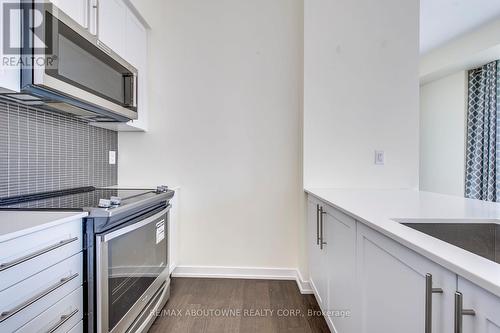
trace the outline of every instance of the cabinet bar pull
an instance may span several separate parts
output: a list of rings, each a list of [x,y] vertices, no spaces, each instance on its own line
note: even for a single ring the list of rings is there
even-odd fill
[[[434,293],[438,293],[440,294],[444,293],[442,288],[433,288],[433,286],[432,275],[428,273],[426,276],[425,302],[425,333],[432,333],[432,297]]]
[[[317,209],[316,214],[316,231],[317,245],[321,244],[320,243],[319,229],[320,213],[320,207],[318,203],[316,206]]]
[[[463,309],[463,294],[457,291],[455,294],[455,304],[454,325],[454,332],[457,333],[463,333],[463,316],[466,315],[471,316],[475,316],[475,311],[471,309]]]
[[[84,28],[88,30],[90,29],[90,6],[91,8],[90,0],[85,0],[84,20]]]
[[[322,206],[320,208],[320,249],[323,250],[324,245],[328,244],[325,242],[324,241],[324,234],[323,229],[324,231],[323,224],[323,217],[326,213],[326,210],[325,212]]]
[[[60,281],[43,291],[22,303],[7,311],[0,313],[0,323],[6,320],[29,306],[47,295],[53,291],[64,285],[77,277],[80,274],[76,273],[70,276],[60,279]]]
[[[95,35],[99,37],[100,36],[99,31],[99,14],[100,16],[99,7],[100,7],[99,0],[93,0],[93,4],[92,7],[94,11],[93,15],[92,13],[94,20],[94,31]]]
[[[66,245],[75,241],[79,238],[78,237],[74,237],[69,239],[61,241],[55,244],[49,246],[40,250],[27,255],[16,259],[12,261],[0,264],[0,272],[17,265],[34,258],[38,256],[56,249]]]
[[[58,329],[64,324],[72,317],[79,312],[78,308],[68,314],[64,315],[61,316],[59,321],[51,328],[45,333],[52,333],[56,331]]]

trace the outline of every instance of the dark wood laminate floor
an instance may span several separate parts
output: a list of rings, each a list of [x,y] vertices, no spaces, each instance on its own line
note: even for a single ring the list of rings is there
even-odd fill
[[[320,311],[313,295],[301,295],[295,281],[253,280],[224,279],[174,278],[172,282],[171,297],[151,328],[149,333],[212,333],[235,332],[247,333],[288,332],[330,332],[323,317],[319,314],[311,315],[310,311]]]

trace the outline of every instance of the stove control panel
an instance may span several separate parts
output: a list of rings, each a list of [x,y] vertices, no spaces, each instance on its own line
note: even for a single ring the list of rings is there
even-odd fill
[[[111,196],[110,199],[111,205],[116,206],[120,205],[121,203],[121,198],[116,196]]]
[[[164,193],[168,191],[168,186],[162,185],[161,186],[157,186],[156,193]]]
[[[110,208],[112,206],[111,201],[112,200],[104,199],[100,199],[98,205],[99,208]]]

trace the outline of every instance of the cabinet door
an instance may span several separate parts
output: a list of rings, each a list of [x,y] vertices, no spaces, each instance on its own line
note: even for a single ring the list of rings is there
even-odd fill
[[[137,103],[138,119],[130,122],[130,125],[146,131],[147,127],[148,104],[147,95],[148,87],[147,83],[148,73],[148,32],[145,26],[139,20],[130,9],[127,9],[126,22],[126,31],[127,41],[125,47],[125,51],[124,58],[138,70],[138,88]]]
[[[327,309],[328,317],[336,332],[355,332],[355,322],[360,319],[355,317],[356,276],[356,221],[342,213],[328,207],[325,223],[328,231],[326,240],[328,248],[327,258],[328,278],[328,304]]]
[[[475,311],[475,315],[473,316],[464,315],[462,318],[463,322],[463,333],[500,333],[500,298],[475,285],[469,281],[459,277],[458,282],[457,290],[463,294],[463,309],[471,309]]]
[[[97,32],[99,40],[114,51],[114,52],[123,57],[125,53],[125,42],[126,18],[127,6],[120,0],[98,0],[98,27]]]
[[[90,4],[89,0],[50,0],[52,3],[84,28],[88,29],[89,25],[89,16]]]
[[[452,273],[394,241],[358,222],[357,229],[357,271],[358,280],[357,285],[359,302],[357,311],[361,311],[360,327],[354,331],[366,333],[379,332],[393,332],[420,333],[424,332],[425,316],[426,274],[432,274],[434,288],[443,288],[443,294],[432,294],[432,322],[433,332],[453,332],[453,319],[454,296],[456,285],[456,275]]]
[[[126,40],[123,57],[124,59],[135,67],[138,68],[144,65],[145,60],[146,62],[145,56],[147,52],[147,30],[131,10],[127,8],[125,18],[125,30]]]
[[[326,300],[327,296],[327,277],[328,271],[326,265],[326,246],[321,249],[318,243],[319,231],[319,218],[317,209],[319,204],[317,201],[308,201],[308,216],[307,220],[308,226],[308,248],[309,270],[311,287],[312,287],[319,305],[323,309],[327,304]],[[324,234],[327,234],[327,230],[324,229]]]

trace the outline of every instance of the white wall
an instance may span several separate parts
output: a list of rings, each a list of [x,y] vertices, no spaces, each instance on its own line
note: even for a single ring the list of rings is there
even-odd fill
[[[473,31],[459,37],[422,56],[420,62],[420,80],[421,84],[420,109],[420,189],[429,191],[464,196],[465,158],[466,131],[467,93],[467,70],[481,66],[500,57],[500,18]]]
[[[471,69],[479,67],[486,63],[496,60],[500,58],[500,19],[498,19],[462,36],[461,36],[422,56],[420,63],[420,79],[423,84],[455,73],[461,70]]]
[[[467,93],[467,75],[465,71],[459,72],[421,86],[420,99],[420,190],[464,196],[465,160]]]
[[[270,267],[298,267],[298,226],[302,218],[301,203],[302,195],[301,173],[302,21],[303,4],[301,0],[169,0],[165,1],[135,0],[134,4],[152,27],[151,35],[149,96],[150,100],[149,133],[119,133],[119,182],[134,185],[161,183],[181,186],[179,238],[179,265]]]
[[[307,187],[418,188],[418,113],[419,11],[418,0],[383,0],[379,1],[365,0],[343,0],[329,1],[305,0],[304,127],[304,182]],[[374,150],[385,150],[386,162],[384,166],[374,166]]]

